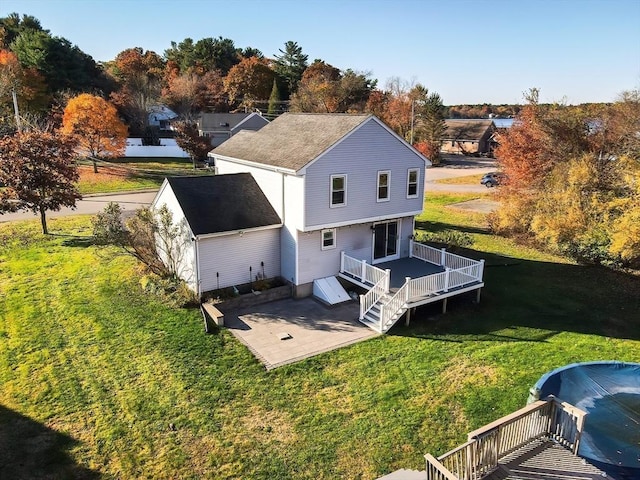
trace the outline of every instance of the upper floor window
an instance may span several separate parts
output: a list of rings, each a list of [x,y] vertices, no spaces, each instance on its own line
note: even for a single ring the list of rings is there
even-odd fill
[[[420,169],[408,169],[407,186],[407,198],[417,198],[418,196],[419,171]]]
[[[377,202],[388,201],[390,197],[390,171],[378,171],[377,192]]]
[[[331,207],[335,207],[342,206],[346,205],[346,197],[347,179],[346,175],[331,175]]]

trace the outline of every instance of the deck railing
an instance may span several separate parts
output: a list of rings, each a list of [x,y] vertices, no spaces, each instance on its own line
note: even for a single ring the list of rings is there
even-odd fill
[[[386,324],[391,321],[392,317],[402,310],[406,309],[406,304],[408,300],[408,295],[410,284],[408,280],[404,284],[387,303],[381,306],[380,315],[380,331],[383,332]]]
[[[382,278],[379,282],[374,285],[366,294],[360,296],[360,316],[360,320],[364,319],[365,315],[382,298],[389,290],[389,278]]]
[[[451,253],[446,251],[446,248],[439,249],[410,240],[410,256],[433,264],[452,269],[458,269],[477,265],[479,261]]]
[[[473,432],[469,433],[466,443],[435,459],[429,455],[426,459],[428,473],[436,467],[451,474],[459,480],[478,480],[495,469],[498,465],[499,459],[534,440],[543,437],[548,436],[571,449],[573,453],[577,453],[586,413],[580,409],[551,397],[550,399],[538,401]],[[434,476],[427,475],[428,480],[447,478],[435,472]]]
[[[343,252],[341,252],[341,260],[340,271],[348,274],[363,283],[374,285],[378,283],[383,279],[390,279],[390,270],[383,270],[367,263],[366,260],[360,260],[350,256]]]

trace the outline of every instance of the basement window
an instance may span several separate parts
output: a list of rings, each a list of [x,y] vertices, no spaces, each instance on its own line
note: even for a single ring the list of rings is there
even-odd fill
[[[334,249],[336,245],[335,244],[336,228],[330,229],[325,229],[321,231],[322,243],[321,249],[324,250]]]

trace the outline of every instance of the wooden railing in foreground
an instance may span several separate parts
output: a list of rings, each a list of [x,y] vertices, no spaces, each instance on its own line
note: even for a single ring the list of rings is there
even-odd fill
[[[430,455],[425,455],[428,480],[477,480],[488,474],[497,468],[499,459],[534,440],[543,437],[550,437],[570,449],[575,455],[578,451],[580,439],[584,424],[585,412],[569,404],[552,397],[546,400],[540,400],[468,434],[468,442],[442,455],[436,459]]]

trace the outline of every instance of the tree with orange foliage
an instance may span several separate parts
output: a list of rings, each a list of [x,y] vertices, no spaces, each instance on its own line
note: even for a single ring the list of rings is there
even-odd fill
[[[119,53],[113,61],[107,64],[107,70],[118,83],[120,88],[110,96],[110,100],[118,107],[130,128],[137,135],[144,135],[148,124],[149,108],[157,103],[161,95],[161,81],[164,75],[165,65],[161,57],[152,51],[145,51],[139,47],[124,50]]]
[[[116,108],[111,104],[102,98],[88,94],[82,94],[69,101],[64,111],[63,117],[62,132],[76,137],[82,154],[92,159],[95,173],[97,173],[97,166],[96,159],[102,157],[118,157],[124,154],[127,136],[127,128],[118,117]]]
[[[26,106],[29,110],[34,111],[43,110],[49,101],[49,97],[46,93],[46,87],[43,77],[34,69],[27,69],[23,68],[15,54],[8,50],[0,49],[0,116],[6,124],[11,123],[10,118],[15,118],[15,112],[13,110],[13,94],[16,94],[16,100],[21,104],[23,109]]]
[[[6,188],[0,190],[0,213],[29,209],[40,216],[43,233],[47,235],[46,210],[58,211],[62,206],[75,207],[76,200],[82,198],[77,189],[78,172],[73,160],[75,141],[71,138],[48,132],[28,131],[6,136],[0,138],[0,184],[4,184]]]
[[[195,114],[210,111],[222,112],[228,109],[224,88],[223,78],[217,70],[201,72],[197,69],[190,70],[181,74],[177,69],[173,69],[165,75],[166,86],[162,91],[162,100],[182,118],[189,119]]]
[[[247,108],[253,108],[256,100],[267,100],[272,89],[273,81],[276,77],[276,73],[269,67],[267,61],[263,59],[255,57],[241,59],[241,62],[231,68],[224,80],[225,89],[229,97],[230,102],[240,102],[240,106]]]

